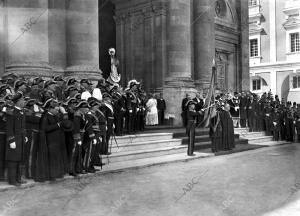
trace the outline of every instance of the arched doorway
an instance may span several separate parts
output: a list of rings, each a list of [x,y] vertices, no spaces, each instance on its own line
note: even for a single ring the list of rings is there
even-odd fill
[[[288,96],[290,87],[289,84],[289,76],[287,76],[284,80],[281,86],[281,98],[285,101],[287,101]]]
[[[99,54],[99,66],[103,73],[103,77],[106,78],[109,76],[110,72],[110,58],[108,54],[108,49],[112,47],[116,48],[116,27],[114,18],[115,14],[115,5],[110,1],[112,0],[99,0]]]

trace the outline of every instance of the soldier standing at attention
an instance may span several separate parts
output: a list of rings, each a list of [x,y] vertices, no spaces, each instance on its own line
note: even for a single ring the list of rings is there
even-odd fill
[[[21,166],[24,161],[24,152],[25,144],[27,141],[25,123],[25,117],[23,109],[25,102],[22,93],[18,92],[12,98],[13,103],[14,101],[15,106],[11,109],[7,111],[7,136],[6,157],[8,173],[8,183],[12,185],[19,186],[26,182],[21,180]]]
[[[195,108],[196,102],[192,100],[191,100],[187,102],[187,106],[188,108],[186,113],[187,121],[186,132],[188,136],[188,146],[187,155],[190,156],[194,156],[194,152],[195,140],[195,131],[197,120],[200,114],[197,112],[196,112]]]

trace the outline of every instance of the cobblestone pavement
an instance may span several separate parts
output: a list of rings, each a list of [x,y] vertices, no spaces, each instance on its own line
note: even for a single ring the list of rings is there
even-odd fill
[[[128,171],[120,173],[113,173],[102,176],[84,179],[75,179],[64,182],[50,184],[46,183],[32,188],[0,192],[0,216],[6,215],[21,216],[100,216],[104,215],[149,216],[172,216],[177,215],[202,216],[217,216],[222,215],[235,216],[282,215],[277,212],[291,212],[283,215],[291,215],[298,210],[294,204],[299,202],[298,187],[300,190],[300,144],[264,148],[251,151],[222,156],[201,159],[183,163],[175,163]]]

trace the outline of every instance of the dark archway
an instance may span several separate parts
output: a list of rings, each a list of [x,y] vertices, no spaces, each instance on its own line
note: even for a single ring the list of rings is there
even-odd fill
[[[287,101],[288,96],[289,92],[289,87],[290,89],[289,82],[289,76],[287,76],[284,80],[281,87],[281,98],[283,98],[285,102],[286,101]]]
[[[104,79],[108,77],[110,73],[110,59],[108,53],[108,49],[112,47],[116,48],[116,26],[114,18],[115,14],[115,7],[113,3],[109,0],[99,0],[99,64],[100,68],[103,72]]]

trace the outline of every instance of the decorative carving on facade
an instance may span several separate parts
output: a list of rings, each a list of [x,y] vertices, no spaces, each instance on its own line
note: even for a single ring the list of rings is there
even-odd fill
[[[167,4],[165,3],[160,3],[152,4],[154,3],[151,4],[143,5],[143,7],[139,6],[139,8],[131,8],[125,11],[117,11],[117,15],[115,17],[115,21],[117,25],[119,25],[123,22],[125,23],[130,22],[132,21],[132,17],[136,18],[136,20],[147,19],[151,18],[155,16],[162,16],[162,15],[166,16],[167,12]]]

